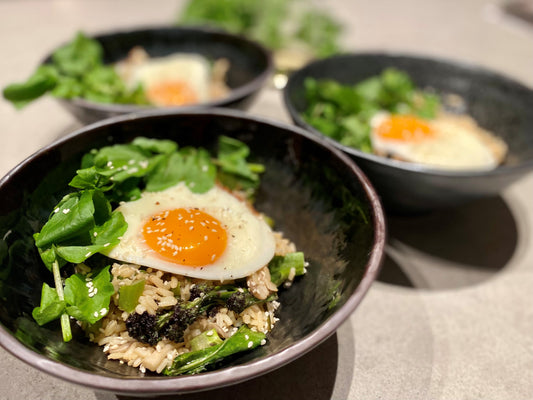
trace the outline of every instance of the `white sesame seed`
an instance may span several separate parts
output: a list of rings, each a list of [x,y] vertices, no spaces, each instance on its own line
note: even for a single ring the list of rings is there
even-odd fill
[[[62,210],[63,214],[68,214],[70,211],[70,209],[66,208],[68,209],[64,209]]]
[[[249,339],[249,335],[246,334],[245,337],[246,341],[247,340]]]
[[[99,315],[98,312],[94,312],[93,315],[96,319]]]
[[[208,331],[206,334],[206,336],[212,336],[213,335],[213,331],[211,330],[212,331]]]
[[[248,341],[248,346],[246,347],[251,348],[253,346],[253,342],[251,340],[249,343]]]
[[[266,339],[262,339],[260,343],[262,346],[266,344]]]
[[[208,236],[206,234],[204,237],[204,241],[207,241],[208,240]]]
[[[104,247],[108,247],[110,244],[111,243],[108,243],[104,244]]]
[[[100,315],[104,316],[107,312],[108,311],[107,308],[102,308],[100,311]]]
[[[194,226],[192,226],[188,228],[190,229],[188,230],[192,231],[194,228]]]
[[[55,213],[59,212],[60,208],[57,208],[54,210],[54,214]]]
[[[94,232],[93,235],[95,237],[97,237],[97,232]]]
[[[86,253],[85,256],[86,258],[90,256],[91,256],[92,253],[90,252]]]

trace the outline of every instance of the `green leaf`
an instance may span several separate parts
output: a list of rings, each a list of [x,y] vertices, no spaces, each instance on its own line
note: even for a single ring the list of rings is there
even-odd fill
[[[93,191],[87,191],[80,194],[75,194],[67,195],[54,211],[54,213],[47,223],[45,224],[36,238],[36,245],[40,248],[45,248],[54,243],[59,243],[75,237],[91,229],[94,225],[94,207],[92,199],[93,195]]]
[[[289,278],[292,269],[294,269],[294,276],[298,276],[305,273],[305,265],[304,254],[301,252],[293,252],[295,253],[290,253],[284,256],[274,256],[268,265],[271,277],[271,280],[277,287],[283,283]]]
[[[41,65],[25,83],[14,83],[4,88],[3,95],[5,99],[17,104],[21,105],[38,98],[54,88],[56,86],[58,79],[58,75],[56,69],[49,65]]]
[[[144,137],[138,137],[133,140],[132,144],[143,150],[148,151],[154,154],[170,154],[175,152],[178,148],[177,143],[171,140],[155,139],[148,138]]]
[[[211,329],[200,334],[191,339],[189,344],[191,351],[195,351],[218,345],[222,343],[222,339],[218,335],[215,329]]]
[[[236,333],[224,341],[220,344],[209,347],[203,349],[182,354],[175,358],[171,366],[166,368],[163,372],[166,375],[173,376],[185,374],[191,374],[201,372],[205,370],[207,366],[211,365],[231,355],[241,352],[253,349],[260,345],[265,338],[265,334],[260,332],[253,331],[245,325],[242,325]]]
[[[114,292],[114,288],[110,280],[109,266],[102,269],[94,276],[78,274],[74,274],[65,280],[64,294],[67,305],[66,309],[68,314],[80,321],[84,321],[93,324],[106,315],[108,314],[110,299]]]
[[[58,319],[64,311],[66,306],[64,301],[60,300],[56,290],[52,288],[45,283],[43,283],[41,297],[41,302],[39,307],[34,308],[32,315],[36,322],[41,326],[51,321]]]
[[[71,76],[81,76],[89,71],[97,65],[101,64],[103,51],[100,43],[95,40],[86,37],[83,33],[79,32],[76,36],[73,41],[57,49],[52,56],[53,62],[62,73]]]
[[[120,286],[119,291],[119,302],[118,307],[122,310],[130,313],[134,311],[138,303],[138,299],[142,294],[144,290],[145,284],[145,280],[141,280],[131,284],[127,285]]]
[[[254,164],[246,162],[250,152],[247,145],[236,139],[221,135],[219,139],[218,157],[215,161],[220,168],[219,177],[223,184],[233,189],[248,188],[254,188],[258,186],[259,182],[259,174],[264,172],[264,166],[260,164]]]
[[[204,193],[214,186],[216,174],[216,169],[211,160],[209,153],[203,149],[185,148],[177,152],[169,155],[154,168],[147,177],[146,191],[161,191],[182,182],[186,184],[193,193]]]
[[[119,243],[121,237],[127,229],[127,224],[121,212],[114,211],[111,215],[111,217],[101,225],[97,226],[90,230],[89,235],[91,242],[84,245],[56,246],[56,252],[60,257],[69,262],[76,263],[81,263],[94,254],[99,252],[105,254]]]

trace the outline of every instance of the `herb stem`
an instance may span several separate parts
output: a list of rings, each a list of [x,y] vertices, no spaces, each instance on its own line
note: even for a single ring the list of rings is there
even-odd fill
[[[56,291],[60,300],[63,301],[64,299],[63,285],[60,274],[59,265],[58,261],[55,259],[52,265],[52,269]],[[61,321],[61,325],[63,337],[64,342],[68,342],[72,339],[72,335],[69,317],[68,313],[62,313],[60,321]]]

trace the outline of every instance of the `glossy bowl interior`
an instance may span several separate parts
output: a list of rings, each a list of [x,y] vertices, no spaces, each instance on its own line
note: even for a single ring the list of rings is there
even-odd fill
[[[250,106],[254,98],[266,83],[273,70],[273,64],[270,52],[260,45],[241,36],[235,35],[214,29],[198,27],[148,27],[138,29],[101,34],[92,37],[101,43],[104,51],[104,63],[113,63],[125,59],[132,48],[136,46],[142,46],[151,57],[160,57],[175,53],[190,53],[202,55],[211,61],[221,58],[226,58],[229,62],[230,66],[226,76],[226,83],[230,89],[230,93],[226,97],[211,101],[188,106],[176,107],[181,109],[186,108],[226,107],[240,109],[245,109]],[[109,117],[138,111],[155,107],[147,106],[95,103],[84,99],[58,99],[60,103],[82,123],[90,123]]]
[[[377,75],[386,68],[392,67],[406,71],[419,88],[430,88],[436,92],[444,95],[453,94],[458,95],[464,100],[464,112],[473,117],[480,126],[491,131],[505,141],[509,147],[509,154],[503,165],[493,170],[480,172],[470,171],[445,171],[365,153],[327,138],[329,142],[351,156],[369,177],[387,209],[396,212],[417,212],[457,205],[473,199],[498,194],[506,187],[533,169],[533,91],[521,84],[503,76],[479,67],[443,60],[414,56],[380,53],[356,53],[336,56],[311,63],[293,74],[290,78],[284,92],[284,102],[294,122],[317,136],[324,137],[319,131],[305,122],[300,114],[307,108],[303,81],[309,77],[317,79],[332,79],[344,84],[355,84],[371,76]]]
[[[377,274],[383,255],[385,232],[383,212],[374,190],[366,178],[350,159],[337,150],[299,128],[246,116],[242,112],[214,110],[208,113],[197,111],[178,113],[161,111],[115,118],[86,127],[46,147],[23,162],[0,181],[0,294],[0,344],[13,354],[34,367],[75,383],[102,390],[139,395],[189,392],[233,384],[262,374],[281,366],[302,355],[329,337],[355,309]],[[172,378],[150,374],[106,358],[101,348],[89,342],[81,332],[75,332],[75,338],[69,343],[62,342],[59,324],[53,323],[40,327],[32,320],[31,311],[38,304],[43,280],[52,285],[51,275],[41,262],[33,244],[32,233],[39,229],[66,188],[70,178],[78,167],[81,155],[93,148],[111,144],[128,142],[138,135],[175,140],[181,145],[201,146],[212,151],[220,134],[238,138],[250,146],[253,161],[264,163],[266,168],[255,206],[275,220],[276,226],[304,252],[309,265],[307,274],[293,283],[292,288],[280,292],[279,322],[271,333],[265,346],[235,357],[218,370],[197,375]]]

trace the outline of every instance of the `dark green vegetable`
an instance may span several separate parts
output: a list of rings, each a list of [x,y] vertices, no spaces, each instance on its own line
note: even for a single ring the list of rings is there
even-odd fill
[[[250,37],[275,50],[285,48],[305,46],[314,56],[323,57],[330,55],[339,50],[338,41],[342,29],[340,24],[323,10],[314,9],[307,3],[303,11],[294,0],[269,0],[260,2],[245,0],[190,0],[178,17],[178,24],[207,24]]]
[[[64,300],[60,300],[56,290],[52,288],[45,283],[43,283],[41,297],[41,304],[33,310],[32,315],[35,320],[39,325],[43,325],[51,321],[59,318],[64,313],[66,305]]]
[[[242,325],[236,333],[218,345],[207,347],[203,349],[182,354],[175,358],[171,366],[166,368],[163,372],[165,375],[174,376],[185,374],[193,374],[205,371],[207,367],[231,355],[241,352],[253,349],[262,344],[265,337],[264,333],[253,331],[245,325]]]
[[[67,306],[66,310],[69,315],[79,320],[92,324],[99,320],[108,313],[110,299],[114,292],[114,288],[110,281],[109,266],[96,272],[92,272],[86,275],[80,274],[74,274],[65,280],[64,295]]]
[[[370,120],[378,111],[385,111],[395,114],[413,114],[423,118],[431,119],[435,117],[440,107],[440,101],[437,95],[416,89],[414,84],[405,72],[390,68],[383,71],[380,75],[369,78],[353,86],[341,84],[331,80],[316,80],[309,77],[305,82],[305,92],[307,108],[302,115],[305,121],[326,135],[347,146],[353,147],[365,152],[373,152],[370,140]]]
[[[290,253],[283,256],[276,256],[269,262],[268,266],[270,273],[272,282],[277,286],[279,286],[289,279],[288,278],[291,274],[291,270],[294,269],[294,276],[299,276],[305,274],[305,265],[304,254],[301,252],[293,252],[295,253]]]
[[[190,340],[189,344],[191,351],[195,351],[200,350],[217,345],[222,344],[222,339],[218,335],[217,331],[215,329],[211,329],[202,333]]]
[[[37,68],[34,74],[25,82],[8,85],[3,91],[3,95],[6,100],[11,101],[18,109],[49,92],[56,97],[69,99],[79,97],[98,102],[107,103],[138,104],[148,104],[141,86],[131,89],[127,88],[112,66],[106,66],[103,62],[103,51],[99,42],[89,38],[79,32],[72,41],[56,50],[52,55],[50,62]]]
[[[170,310],[163,310],[154,315],[145,312],[141,314],[133,313],[127,319],[126,326],[130,336],[144,343],[153,344],[164,338],[178,342],[183,341],[183,334],[189,325],[198,318],[216,307],[223,306],[237,313],[241,313],[246,308],[255,304],[260,304],[277,299],[276,293],[263,300],[255,298],[247,289],[232,285],[211,286],[207,284],[199,284],[192,287],[189,301],[181,301]]]
[[[11,101],[18,109],[29,102],[43,95],[54,88],[57,84],[58,80],[58,75],[56,70],[52,66],[44,65],[39,67],[29,79],[24,83],[16,83],[8,85],[3,91],[3,95],[5,99]]]

